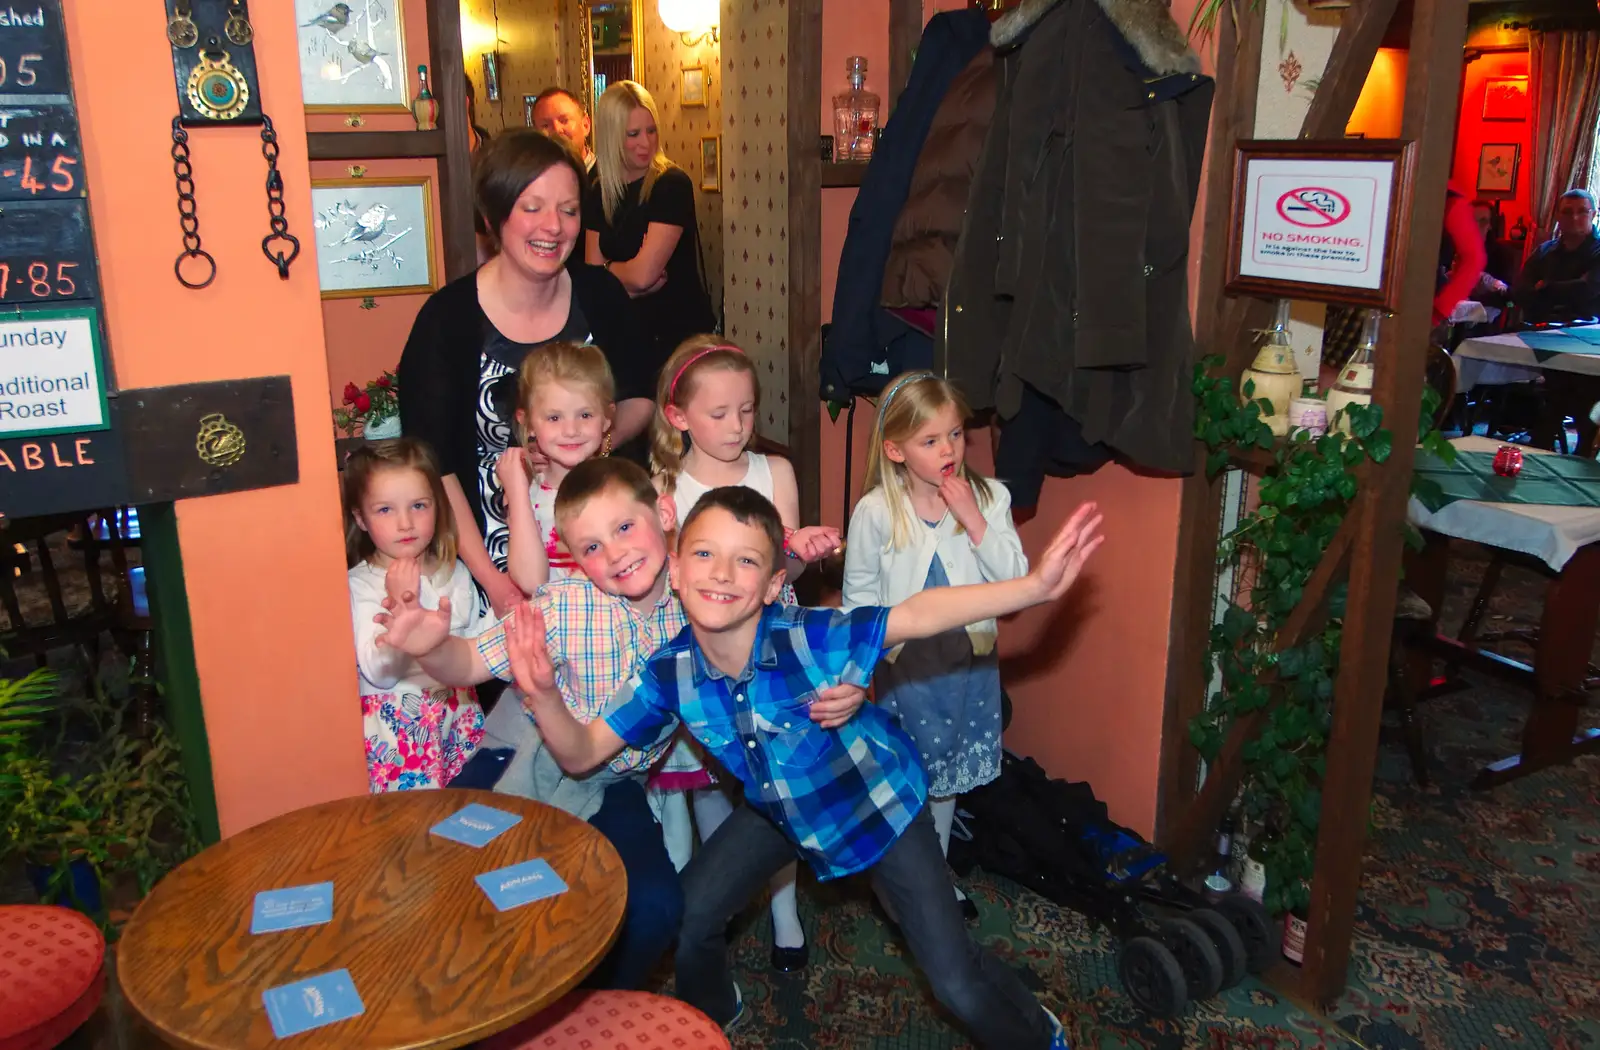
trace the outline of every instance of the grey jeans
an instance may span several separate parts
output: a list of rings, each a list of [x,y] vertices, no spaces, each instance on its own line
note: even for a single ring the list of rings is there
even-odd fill
[[[969,935],[956,900],[929,811],[925,808],[869,872],[877,891],[899,919],[903,935],[939,1001],[957,1016],[987,1050],[1049,1050],[1054,1029],[1046,1013],[1014,972],[977,945]],[[733,1019],[736,1006],[728,962],[726,925],[762,889],[773,874],[796,857],[796,848],[771,822],[745,805],[737,808],[682,872],[685,911],[676,956],[676,990],[679,997],[723,1025]]]

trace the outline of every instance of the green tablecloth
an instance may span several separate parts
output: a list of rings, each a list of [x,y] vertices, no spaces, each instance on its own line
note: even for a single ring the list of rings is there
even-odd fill
[[[1457,451],[1455,464],[1447,464],[1425,449],[1418,449],[1415,472],[1435,484],[1422,486],[1416,495],[1431,513],[1445,505],[1462,499],[1496,503],[1515,503],[1569,506],[1600,507],[1600,462],[1575,456],[1524,454],[1522,471],[1516,478],[1505,478],[1493,473],[1493,453]]]
[[[1593,355],[1600,354],[1600,325],[1567,329],[1527,331],[1517,333],[1517,337],[1528,347],[1535,352],[1536,357],[1543,363],[1552,353],[1567,353]]]

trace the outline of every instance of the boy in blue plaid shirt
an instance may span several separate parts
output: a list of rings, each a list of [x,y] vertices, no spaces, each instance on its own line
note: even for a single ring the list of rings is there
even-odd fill
[[[704,495],[681,527],[670,576],[690,624],[617,693],[603,718],[581,724],[560,700],[538,609],[527,604],[514,611],[508,634],[510,666],[553,756],[572,774],[594,768],[625,746],[646,746],[682,724],[744,785],[745,804],[722,825],[683,872],[685,911],[676,959],[677,995],[729,1028],[743,1016],[742,998],[728,971],[725,925],[797,851],[823,880],[870,870],[877,891],[890,907],[937,996],[991,1050],[1066,1048],[1064,1032],[1011,971],[977,946],[967,933],[925,801],[927,786],[915,746],[884,710],[868,705],[850,719],[812,721],[808,705],[822,688],[840,682],[865,685],[885,648],[1057,599],[1067,591],[1100,541],[1094,505],[1085,505],[1062,527],[1029,576],[1006,582],[925,590],[893,608],[812,609],[774,604],[784,582],[782,525],[774,507],[751,489],[728,486]]]

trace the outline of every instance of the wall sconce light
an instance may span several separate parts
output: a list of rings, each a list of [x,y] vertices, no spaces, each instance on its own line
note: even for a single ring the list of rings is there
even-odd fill
[[[658,10],[662,23],[669,31],[677,32],[685,45],[696,46],[706,42],[719,43],[719,0],[658,0]]]

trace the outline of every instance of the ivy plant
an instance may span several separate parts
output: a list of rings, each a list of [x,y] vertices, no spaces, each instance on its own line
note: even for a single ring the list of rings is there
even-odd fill
[[[1356,468],[1365,461],[1383,463],[1393,451],[1394,434],[1383,427],[1381,405],[1350,405],[1344,412],[1349,434],[1333,430],[1314,438],[1300,430],[1287,439],[1275,439],[1265,420],[1274,411],[1269,400],[1253,398],[1253,384],[1246,380],[1242,394],[1231,377],[1215,374],[1224,359],[1211,356],[1197,365],[1192,389],[1197,402],[1195,435],[1208,446],[1206,469],[1214,477],[1234,455],[1254,449],[1271,453],[1272,463],[1262,472],[1254,503],[1219,543],[1217,565],[1243,575],[1247,603],[1225,597],[1223,615],[1210,632],[1204,667],[1209,693],[1205,710],[1189,726],[1190,740],[1207,762],[1214,761],[1233,722],[1251,712],[1269,709],[1259,735],[1244,746],[1242,788],[1245,812],[1254,822],[1270,818],[1280,834],[1266,849],[1267,907],[1275,913],[1307,905],[1321,802],[1321,789],[1344,615],[1345,584],[1330,589],[1327,623],[1294,646],[1278,651],[1277,639],[1357,494]],[[1453,452],[1434,430],[1423,439],[1426,446],[1448,457]],[[1439,402],[1431,388],[1424,396],[1423,419],[1431,419]]]

